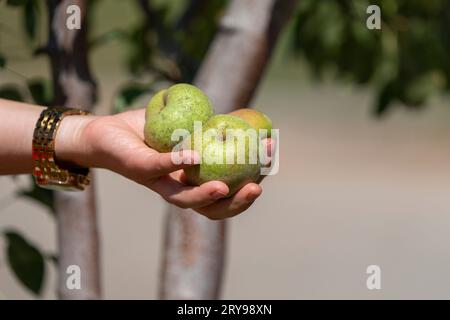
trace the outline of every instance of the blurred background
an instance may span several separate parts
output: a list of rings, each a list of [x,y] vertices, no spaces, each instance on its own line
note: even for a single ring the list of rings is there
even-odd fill
[[[433,299],[450,299],[450,236],[450,112],[448,96],[450,73],[450,4],[446,1],[372,1],[381,7],[382,30],[369,30],[366,26],[368,1],[308,1],[302,0],[282,32],[267,71],[250,105],[269,115],[280,132],[280,172],[263,182],[263,195],[247,212],[229,220],[225,270],[221,298],[228,299]],[[172,56],[167,53],[174,44],[164,37],[189,5],[189,1],[147,1],[159,18],[150,28],[142,9],[135,1],[96,0],[90,3],[90,69],[97,86],[96,114],[108,114],[145,105],[155,91],[174,82],[191,82],[213,38],[228,1],[212,1],[174,38],[183,48],[183,54]],[[116,174],[103,170],[95,170],[103,289],[105,299],[157,299],[163,245],[163,219],[168,207],[158,195]],[[0,299],[56,299],[56,269],[51,256],[57,253],[56,223],[49,193],[37,193],[29,176],[11,177],[0,177],[0,230],[14,230],[45,257],[45,272],[40,288],[34,291],[23,284],[35,280],[21,280],[8,263],[8,249],[12,241],[0,236]],[[0,96],[42,102],[52,94],[48,58],[35,52],[46,43],[48,18],[44,1],[0,1]],[[366,269],[370,264],[381,267],[381,290],[368,290]]]

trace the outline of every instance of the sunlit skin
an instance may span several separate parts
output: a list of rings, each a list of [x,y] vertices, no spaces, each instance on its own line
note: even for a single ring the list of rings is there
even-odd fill
[[[248,208],[263,191],[258,184],[252,183],[246,184],[233,198],[217,200],[228,194],[229,190],[225,183],[218,181],[211,181],[198,186],[188,186],[182,168],[190,166],[189,164],[174,165],[171,158],[171,153],[160,153],[150,148],[143,142],[144,109],[122,113],[118,115],[98,118],[87,125],[84,130],[85,140],[94,141],[93,146],[88,153],[93,154],[92,159],[97,162],[90,165],[96,167],[102,167],[112,170],[153,190],[158,193],[169,202],[183,208],[192,208],[198,212],[212,219],[220,219],[230,217],[240,213]],[[188,150],[184,156],[198,163],[198,159],[193,158],[199,155]],[[95,159],[105,159],[100,161]]]
[[[221,199],[229,193],[227,185],[219,181],[211,181],[198,186],[188,186],[182,169],[192,164],[174,165],[171,153],[160,153],[148,147],[144,142],[143,132],[145,119],[145,109],[140,109],[109,116],[68,116],[62,122],[55,142],[56,156],[59,161],[71,162],[79,166],[108,169],[124,176],[158,193],[168,202],[183,208],[192,208],[199,213],[211,219],[222,219],[234,216],[246,210],[260,195],[262,191],[261,187],[255,183],[249,183],[244,186],[231,198]],[[0,99],[0,118],[5,119],[0,127],[0,163],[0,174],[31,173],[33,165],[31,157],[31,141],[35,123],[42,111],[42,107],[8,101]],[[199,155],[192,151],[186,151],[182,156],[194,161]]]

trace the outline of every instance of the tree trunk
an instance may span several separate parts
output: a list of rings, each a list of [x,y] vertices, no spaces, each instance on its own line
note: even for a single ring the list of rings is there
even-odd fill
[[[56,192],[55,197],[55,207],[57,212],[59,257],[58,264],[58,294],[60,299],[100,299],[99,242],[98,238],[94,182],[92,177],[90,186],[83,192]],[[96,87],[89,70],[88,59],[86,12],[87,0],[48,0],[49,14],[49,44],[42,50],[49,54],[53,79],[55,97],[54,104],[67,107],[81,108],[91,111],[95,101]],[[66,24],[67,18],[72,15],[66,12],[69,5],[77,5],[81,10],[81,29],[69,30]],[[81,288],[70,290],[66,285],[67,278],[71,275],[67,273],[67,268],[72,265],[79,266],[81,273]]]
[[[296,0],[232,0],[221,22],[220,29],[214,40],[194,82],[198,86],[209,96],[215,108],[216,113],[227,113],[236,108],[248,106],[267,65],[277,38],[282,28],[295,8]],[[225,259],[225,221],[211,221],[190,210],[184,210],[171,206],[167,215],[160,288],[160,297],[164,299],[218,299],[220,291]]]

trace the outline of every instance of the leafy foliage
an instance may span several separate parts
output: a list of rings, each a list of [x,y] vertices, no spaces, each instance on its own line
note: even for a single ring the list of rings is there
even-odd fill
[[[154,92],[151,89],[151,85],[145,85],[139,84],[131,83],[121,88],[119,92],[116,96],[114,103],[114,112],[121,112],[125,110],[131,106],[135,100],[145,93]]]
[[[331,70],[338,79],[349,81],[362,85],[374,85],[377,91],[374,111],[379,115],[385,114],[395,102],[400,102],[411,108],[417,108],[426,104],[431,96],[450,90],[450,2],[445,0],[352,0],[300,0],[298,12],[295,17],[291,49],[305,59],[316,77],[321,78]],[[127,30],[112,30],[89,42],[91,50],[112,40],[120,41],[127,48],[124,60],[132,79],[121,86],[114,100],[115,111],[122,111],[129,107],[141,96],[155,90],[163,82],[192,82],[218,28],[218,21],[228,0],[191,0],[169,1],[133,0],[142,14],[137,23]],[[56,255],[45,255],[15,231],[6,231],[5,235],[8,241],[7,249],[9,265],[19,280],[34,293],[40,294],[45,276],[44,258],[57,262]],[[0,87],[0,97],[18,101],[30,100],[41,105],[50,105],[53,97],[51,85],[46,79],[34,78],[21,85],[7,84]],[[28,40],[34,45],[41,26],[40,13],[44,2],[33,0],[6,0],[6,4],[22,12],[22,26]],[[33,183],[29,189],[19,191],[18,195],[34,200],[54,212],[52,191],[39,188]],[[366,9],[371,3],[381,6],[382,31],[366,29]],[[5,68],[7,62],[5,56],[0,52],[0,70]],[[174,15],[174,5],[183,7]],[[90,0],[89,5],[99,2]],[[94,5],[88,11],[96,10]]]
[[[123,85],[118,92],[115,105],[115,110],[122,110],[125,106],[122,102],[131,102],[137,99],[140,95],[153,90],[161,82],[192,82],[217,29],[220,15],[227,1],[223,0],[202,0],[184,1],[185,7],[181,14],[173,16],[170,14],[175,3],[179,6],[180,2],[165,2],[156,7],[153,1],[140,0],[136,1],[143,13],[140,23],[129,31],[123,32],[120,38],[127,48],[128,53],[125,61],[134,80]],[[136,85],[134,81],[143,77],[150,77],[151,81],[147,85],[147,90],[141,85]]]
[[[0,69],[3,69],[6,65],[6,59],[0,52]]]
[[[23,101],[23,97],[19,87],[13,84],[7,84],[0,87],[0,98],[7,99],[15,101]]]
[[[45,278],[45,259],[48,259],[54,263],[57,263],[57,256],[52,254],[44,254],[34,245],[28,241],[20,234],[16,231],[8,230],[3,233],[7,242],[6,253],[9,267],[21,283],[32,292],[37,295],[41,294],[42,289]],[[41,78],[28,79],[25,84],[5,84],[0,87],[0,98],[3,98],[16,101],[26,101],[30,98],[35,104],[44,105],[50,105],[53,95],[49,81]],[[28,40],[35,40],[39,24],[38,18],[40,1],[30,0],[7,0],[6,4],[22,11],[22,24]],[[33,178],[30,189],[20,190],[17,193],[18,196],[25,197],[37,202],[49,209],[53,215],[55,211],[53,201],[54,195],[53,191],[37,187]],[[4,69],[7,61],[4,55],[0,52],[0,69]]]
[[[37,32],[39,29],[39,25],[38,21],[39,17],[39,6],[41,1],[31,0],[7,0],[6,3],[7,5],[21,9],[23,14],[22,15],[23,26],[26,34],[30,40],[34,40]]]
[[[37,22],[39,13],[39,1],[29,0],[25,2],[24,9],[24,15],[23,13],[24,21],[23,25],[24,23],[25,30],[27,35],[30,40],[34,40],[36,35],[37,30],[39,30]]]
[[[299,12],[296,18],[293,40],[293,49],[304,57],[317,77],[322,77],[327,70],[334,70],[338,78],[352,81],[358,84],[374,84],[377,89],[375,112],[379,115],[384,114],[394,102],[400,102],[411,108],[415,108],[425,105],[431,96],[450,89],[450,38],[449,34],[450,20],[450,2],[443,0],[422,0],[410,1],[406,0],[348,1],[326,0],[322,1],[302,0],[300,4]],[[366,12],[367,7],[372,4],[380,5],[381,10],[382,30],[369,30],[366,26],[366,20],[369,16]]]
[[[52,90],[51,85],[47,80],[39,78],[34,78],[28,80],[26,84],[33,100],[36,104],[44,106],[50,105],[53,98],[53,94]]]
[[[29,0],[8,0],[6,1],[7,5],[11,6],[20,7],[25,5],[28,1]]]
[[[39,295],[42,289],[45,276],[45,263],[43,254],[41,253],[39,249],[29,242],[21,235],[15,231],[11,230],[6,230],[4,234],[7,241],[7,251],[8,265],[19,281],[34,294]]]

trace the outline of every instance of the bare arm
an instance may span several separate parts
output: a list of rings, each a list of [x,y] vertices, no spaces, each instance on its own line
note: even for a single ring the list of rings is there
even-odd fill
[[[34,128],[39,115],[43,108],[26,104],[0,99],[0,174],[8,174],[31,173],[33,166],[31,155],[31,144]]]
[[[227,185],[219,181],[213,181],[205,183],[200,186],[188,186],[184,182],[183,168],[190,164],[174,164],[170,153],[160,153],[148,147],[143,141],[144,109],[127,112],[112,116],[66,116],[61,123],[55,142],[55,153],[58,161],[70,162],[83,167],[93,167],[109,169],[145,186],[158,193],[167,201],[183,208],[193,208],[198,212],[212,219],[221,219],[236,215],[248,208],[262,192],[259,185],[250,182],[231,198],[227,199],[222,199],[229,191]],[[10,174],[31,173],[33,168],[31,152],[31,145],[34,128],[43,107],[0,99],[0,174]],[[199,156],[189,150],[183,153],[184,158],[192,159]]]

